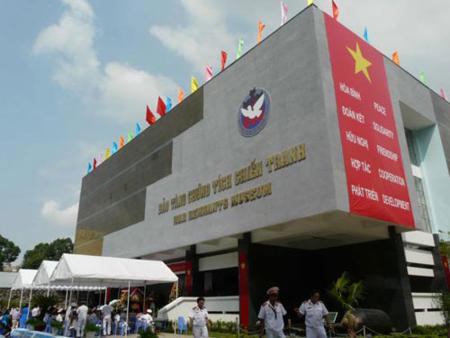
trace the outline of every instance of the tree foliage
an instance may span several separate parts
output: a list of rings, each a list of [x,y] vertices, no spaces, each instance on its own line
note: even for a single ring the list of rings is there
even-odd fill
[[[22,267],[29,269],[37,269],[40,265],[43,260],[51,260],[55,261],[59,260],[63,253],[72,253],[73,249],[73,244],[71,238],[61,238],[54,241],[50,243],[40,243],[36,245],[33,249],[26,251],[24,257]]]
[[[348,272],[343,272],[341,276],[333,283],[331,288],[329,292],[341,305],[345,310],[353,310],[355,306],[357,306],[364,296],[364,288],[363,281],[353,282],[351,280],[347,273]]]
[[[6,263],[10,263],[16,260],[17,258],[20,253],[20,248],[17,246],[11,241],[4,237],[0,235],[0,271],[3,271],[3,264]]]

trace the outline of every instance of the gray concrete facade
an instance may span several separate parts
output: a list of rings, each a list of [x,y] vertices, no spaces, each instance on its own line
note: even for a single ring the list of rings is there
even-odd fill
[[[147,129],[136,139],[83,179],[77,228],[77,252],[129,257],[139,257],[226,237],[238,237],[242,234],[276,226],[275,230],[287,228],[292,232],[312,231],[319,227],[340,227],[340,231],[351,236],[353,231],[374,231],[364,240],[389,237],[386,223],[347,215],[349,211],[347,185],[337,118],[335,96],[323,13],[314,6],[310,6],[241,57],[188,98],[154,126]],[[437,124],[444,144],[450,139],[450,106],[409,74],[386,58],[385,64],[408,187],[417,229],[425,229],[418,204],[404,130],[421,128]],[[161,213],[160,207],[163,202],[190,191],[200,185],[210,184],[220,176],[224,177],[248,166],[253,160],[263,162],[263,176],[215,193],[178,208]],[[264,89],[269,93],[271,101],[270,115],[264,130],[252,137],[245,137],[240,134],[237,121],[239,108],[246,95],[255,87]],[[271,194],[262,198],[174,225],[174,217],[217,201],[230,200],[233,195],[270,183]],[[306,159],[270,173],[264,163],[268,157],[301,144],[306,146]],[[444,145],[447,161],[450,165],[450,146]],[[118,214],[109,213],[114,208]]]

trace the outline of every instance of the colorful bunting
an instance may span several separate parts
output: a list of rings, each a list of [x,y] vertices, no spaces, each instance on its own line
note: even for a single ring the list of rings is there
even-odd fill
[[[419,77],[420,81],[424,84],[426,84],[426,79],[425,74],[424,72],[420,72]]]
[[[112,149],[112,153],[115,154],[118,150],[119,148],[117,143],[115,142],[113,142]]]
[[[97,167],[97,161],[94,157],[93,162],[93,169],[94,171]]]
[[[125,140],[123,136],[120,136],[119,141],[119,149],[121,149],[125,144]]]
[[[92,170],[92,164],[90,163],[88,163],[88,167],[87,171],[88,175]]]
[[[313,0],[307,0],[307,6],[309,6],[313,4]]]
[[[208,65],[207,65],[205,69],[205,77],[206,81],[208,81],[212,79],[213,75],[213,71],[212,66]]]
[[[172,106],[172,101],[170,97],[167,96],[166,99],[166,104],[165,102],[166,108],[166,112],[169,112],[172,108],[173,104]]]
[[[222,72],[224,70],[226,65],[227,59],[228,56],[226,52],[222,50],[221,53],[221,68]]]
[[[333,18],[336,20],[338,20],[339,14],[339,9],[337,5],[334,0],[332,0],[332,10]]]
[[[191,93],[194,93],[197,89],[198,91],[199,86],[198,81],[196,78],[197,77],[192,76],[191,79]]]
[[[288,20],[288,6],[282,1],[280,1],[281,9],[281,26],[285,24]]]
[[[166,106],[164,102],[161,98],[162,97],[158,97],[157,106],[157,114],[161,117],[163,117],[166,113]]]
[[[369,43],[368,30],[366,26],[364,29],[364,35],[363,33],[364,40],[368,43]]]
[[[445,92],[443,88],[441,88],[440,91],[440,95],[443,99],[447,100],[447,97]]]
[[[184,93],[183,89],[179,88],[178,91],[177,100],[178,98],[178,104],[182,102],[184,99]]]
[[[241,38],[240,37],[238,44],[238,46],[236,55],[236,59],[238,59],[242,56],[244,44],[244,40]]]
[[[266,26],[260,19],[258,22],[258,28],[257,41],[258,45],[262,40],[262,35],[263,31]]]
[[[392,55],[392,59],[395,64],[400,65],[400,61],[398,51],[394,51]]]
[[[139,123],[136,123],[135,130],[135,132],[136,136],[140,134],[141,130],[141,127]]]
[[[105,156],[105,160],[109,158],[111,156],[111,152],[109,146],[107,149],[106,147]]]
[[[149,125],[152,125],[156,123],[156,117],[152,112],[148,106],[147,104],[146,109],[146,120]]]
[[[128,134],[127,143],[131,141],[132,139],[133,141],[134,136],[132,132],[129,132]]]

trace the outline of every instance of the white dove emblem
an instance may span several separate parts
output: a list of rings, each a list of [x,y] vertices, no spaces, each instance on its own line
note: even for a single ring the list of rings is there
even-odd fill
[[[242,115],[250,119],[259,118],[262,113],[262,107],[264,103],[265,98],[265,94],[263,93],[253,106],[248,105],[246,109],[242,108],[241,107],[241,111]]]

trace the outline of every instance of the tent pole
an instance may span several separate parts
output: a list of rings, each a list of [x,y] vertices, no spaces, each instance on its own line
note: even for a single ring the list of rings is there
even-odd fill
[[[104,304],[106,305],[107,303],[107,287],[105,290]]]
[[[86,305],[90,304],[89,303],[89,289],[87,292],[86,301]]]
[[[22,287],[20,296],[19,309],[23,308],[22,307],[23,295],[23,289]]]
[[[49,282],[47,289],[47,297],[49,297],[50,293],[50,284]]]
[[[7,309],[9,310],[10,308],[12,296],[12,293],[13,289],[11,288],[10,290],[8,304]]]
[[[28,308],[27,317],[26,315],[26,320],[28,320],[31,308],[31,304],[32,296],[33,288],[30,288]]]
[[[77,288],[76,301],[77,299],[77,304],[79,304],[79,291]]]
[[[126,318],[126,336],[128,336],[128,332],[129,318],[129,312],[130,294],[131,290],[130,289],[131,283],[132,282],[128,281],[128,290],[127,301]]]
[[[144,282],[144,286],[143,297],[143,305],[142,312],[145,313],[145,303],[146,299],[145,301],[146,295],[146,282]]]
[[[73,286],[73,278],[72,276],[71,285],[69,299],[69,306],[72,302],[72,298]]]
[[[68,289],[66,289],[65,302],[65,309],[67,309],[68,295]]]
[[[99,304],[100,305],[101,305],[101,301],[102,297],[101,299],[102,291],[102,289],[99,289],[99,302],[98,300]]]

